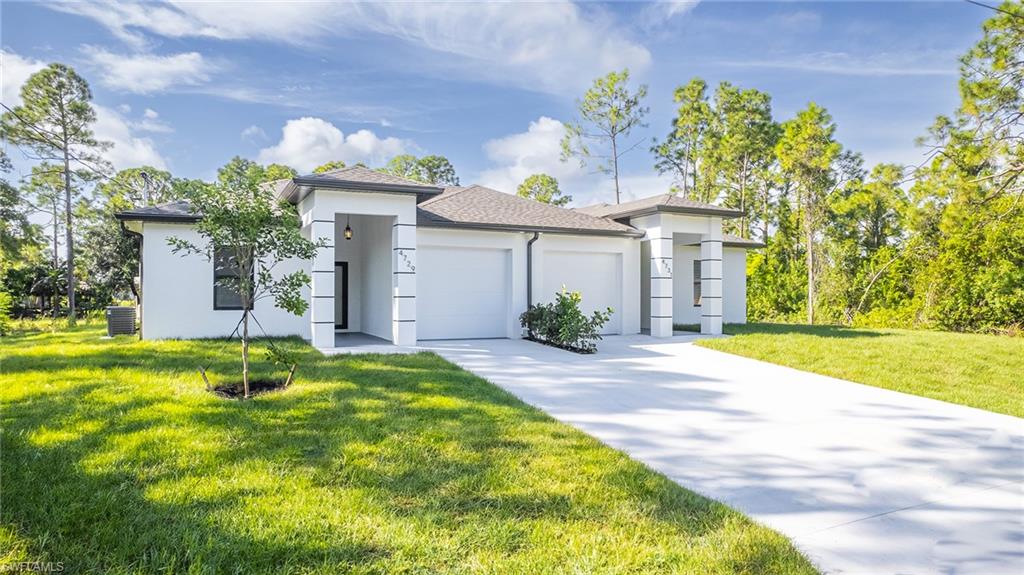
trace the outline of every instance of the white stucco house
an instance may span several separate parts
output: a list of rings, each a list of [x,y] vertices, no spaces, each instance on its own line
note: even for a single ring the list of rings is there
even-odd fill
[[[746,310],[746,250],[760,244],[722,234],[722,219],[739,216],[739,212],[666,194],[617,205],[603,204],[577,209],[555,207],[479,186],[438,188],[357,166],[276,183],[277,195],[297,206],[305,238],[327,240],[312,261],[288,261],[289,270],[303,268],[310,274],[309,311],[301,318],[275,308],[271,300],[258,301],[253,312],[270,335],[300,335],[319,348],[335,348],[347,333],[362,333],[406,347],[424,340],[479,338],[518,338],[524,334],[517,317],[533,302],[550,301],[562,286],[582,293],[585,311],[610,307],[615,311],[604,331],[608,334],[648,333],[654,337],[671,337],[673,323],[700,324],[702,333],[720,334],[723,322],[744,322]],[[140,337],[147,339],[229,336],[239,319],[238,295],[215,285],[214,265],[201,256],[172,254],[167,238],[200,239],[193,226],[200,216],[181,202],[128,210],[117,215],[127,229],[142,236]]]

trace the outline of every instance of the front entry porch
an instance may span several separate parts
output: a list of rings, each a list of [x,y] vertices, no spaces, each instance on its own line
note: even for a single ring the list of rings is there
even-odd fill
[[[415,196],[395,194],[316,189],[299,204],[304,225],[303,230],[312,239],[323,239],[325,246],[319,249],[312,265],[311,302],[312,345],[323,351],[345,348],[367,350],[381,342],[385,346],[414,346],[416,341],[415,273],[416,259]]]
[[[706,335],[721,335],[723,323],[723,243],[720,217],[677,215],[664,212],[632,219],[631,224],[647,233],[641,245],[641,329],[655,338],[673,337],[673,326],[683,307],[690,306],[699,312],[700,333]],[[699,245],[699,257],[678,262],[673,260],[679,245]],[[677,281],[691,281],[690,289],[677,289]],[[692,269],[679,269],[679,265],[693,264]]]

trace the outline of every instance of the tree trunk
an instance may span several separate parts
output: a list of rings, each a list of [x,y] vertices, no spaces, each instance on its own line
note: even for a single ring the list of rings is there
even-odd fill
[[[59,213],[58,200],[56,194],[52,195],[53,225],[53,272],[51,272],[51,279],[56,279],[55,275],[59,265]],[[55,282],[52,286],[53,291],[51,297],[52,315],[55,320],[59,318],[59,298],[57,295],[57,287]]]
[[[806,233],[806,242],[807,278],[808,282],[807,291],[807,318],[808,324],[814,324],[814,306],[815,284],[814,262],[813,241],[813,235],[812,228],[808,222]]]
[[[746,208],[746,189],[748,165],[748,156],[744,154],[740,191],[740,210],[743,212],[740,218],[741,232],[741,238],[749,238],[748,230]]]
[[[682,178],[683,188],[682,190],[684,199],[689,199],[689,183],[688,179],[690,170],[690,158],[689,143],[684,148],[683,169]]]
[[[769,217],[770,191],[766,184],[763,207],[762,228],[762,242],[767,245],[769,222]]]
[[[249,382],[249,342],[248,325],[249,313],[246,308],[243,312],[242,352],[243,370],[243,383],[244,397],[248,398],[250,393]]]
[[[69,322],[73,325],[76,319],[74,264],[72,206],[72,199],[71,180],[69,154],[66,141],[63,152],[64,162],[65,206],[66,228],[66,263],[67,291],[69,311]]]
[[[620,195],[618,165],[617,144],[616,139],[613,135],[611,139],[612,149],[612,156],[614,180],[616,200],[616,205],[621,203]]]

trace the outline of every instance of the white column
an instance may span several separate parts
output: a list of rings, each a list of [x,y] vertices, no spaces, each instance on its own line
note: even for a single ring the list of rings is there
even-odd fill
[[[650,231],[656,236],[650,239],[650,275],[651,279],[650,296],[650,336],[655,337],[672,337],[673,330],[673,246],[671,233],[665,231],[663,226]],[[661,233],[668,237],[660,237]]]
[[[722,293],[723,247],[720,219],[713,219],[708,233],[701,236],[701,334],[718,335],[722,333],[723,316]]]
[[[392,293],[393,344],[407,346],[416,346],[416,228],[414,220],[397,216],[392,229]]]
[[[334,214],[327,215],[314,213],[318,218],[313,218],[307,226],[310,240],[315,242],[324,238],[325,245],[317,250],[311,266],[311,326],[312,346],[320,348],[335,348],[334,315],[335,276],[334,255]]]

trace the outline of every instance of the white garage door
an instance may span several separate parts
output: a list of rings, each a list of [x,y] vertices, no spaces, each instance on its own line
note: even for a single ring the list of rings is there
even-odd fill
[[[439,247],[421,247],[417,254],[417,332],[418,340],[508,337],[507,326],[509,308],[510,250]]]
[[[545,251],[544,258],[543,290],[537,301],[552,301],[563,285],[569,291],[579,291],[582,296],[581,308],[588,316],[595,310],[604,310],[610,306],[613,310],[611,318],[601,331],[602,334],[621,334],[622,294],[622,274],[621,255],[617,253],[604,253],[557,251]]]

